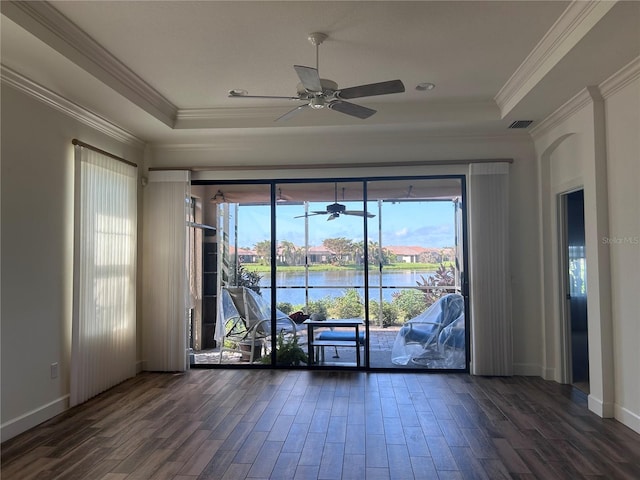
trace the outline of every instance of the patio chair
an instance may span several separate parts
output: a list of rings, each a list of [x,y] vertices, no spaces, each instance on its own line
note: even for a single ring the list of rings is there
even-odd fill
[[[271,306],[262,296],[247,287],[223,287],[221,291],[221,297],[218,321],[216,325],[216,339],[219,343],[220,349],[219,363],[222,363],[223,351],[233,351],[243,353],[243,358],[248,357],[248,361],[252,363],[270,350],[271,332]],[[278,333],[284,331],[287,335],[298,336],[297,324],[286,314],[276,308],[276,327]]]
[[[455,368],[445,366],[445,345],[454,346],[455,342],[464,341],[464,298],[458,294],[446,294],[424,312],[405,323],[398,333],[392,349],[392,363],[399,365],[406,365],[411,362],[417,365],[444,368]],[[464,342],[461,347],[464,351]],[[459,334],[462,328],[462,335]]]
[[[464,315],[462,315],[441,330],[438,336],[438,347],[442,356],[442,360],[434,365],[440,368],[447,368],[458,369],[465,368],[466,364],[465,335],[465,328]]]

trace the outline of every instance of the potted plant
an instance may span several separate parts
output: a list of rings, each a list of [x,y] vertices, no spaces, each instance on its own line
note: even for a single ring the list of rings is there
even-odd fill
[[[276,349],[276,365],[281,366],[298,366],[302,363],[308,363],[308,358],[306,353],[302,347],[298,343],[297,336],[286,336],[283,330],[278,335]],[[261,362],[265,364],[271,363],[271,355],[266,355],[261,358]]]

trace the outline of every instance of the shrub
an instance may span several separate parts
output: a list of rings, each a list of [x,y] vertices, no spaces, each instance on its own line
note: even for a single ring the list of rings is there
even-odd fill
[[[278,302],[276,306],[279,310],[288,315],[293,312],[296,311],[291,303],[287,302]]]
[[[324,298],[316,301],[309,301],[308,306],[308,310],[306,313],[310,315],[317,314],[321,316],[321,318],[328,318],[329,314],[329,310],[332,306],[332,301],[329,296]]]
[[[423,312],[429,305],[424,293],[418,290],[406,289],[393,294],[393,302],[398,312],[398,319],[401,323],[410,319]]]
[[[376,323],[384,328],[398,323],[398,311],[396,306],[392,303],[383,300],[382,305],[382,324],[380,325],[379,310],[379,303],[374,300],[369,300],[369,315],[372,323]]]
[[[329,313],[335,318],[359,318],[364,316],[363,300],[357,290],[353,289],[348,289],[342,297],[336,298]]]

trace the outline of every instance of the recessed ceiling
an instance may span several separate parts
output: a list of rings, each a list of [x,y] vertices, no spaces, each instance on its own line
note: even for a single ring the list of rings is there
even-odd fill
[[[409,126],[431,132],[504,133],[514,120],[540,120],[591,81],[602,81],[589,68],[589,52],[595,47],[609,51],[606,71],[619,68],[638,55],[637,28],[640,17],[640,2],[623,2],[513,1],[425,2],[379,1],[289,1],[285,2],[153,1],[55,1],[48,3],[2,2],[2,63],[6,67],[83,106],[146,141],[154,143],[192,143],[214,134],[279,130],[299,127],[397,130]],[[287,100],[228,98],[229,89],[244,89],[252,95],[295,96],[298,79],[292,65],[315,66],[315,48],[307,39],[310,32],[322,31],[329,36],[320,47],[320,76],[336,81],[340,88],[400,78],[406,87],[406,92],[359,99],[353,102],[379,111],[365,121],[330,110],[307,111],[284,123],[273,120],[298,104]],[[540,53],[540,46],[553,37],[567,52]],[[534,55],[541,55],[531,74],[524,68]],[[427,91],[416,90],[415,86],[429,81],[437,87]],[[580,65],[578,73],[566,65]]]

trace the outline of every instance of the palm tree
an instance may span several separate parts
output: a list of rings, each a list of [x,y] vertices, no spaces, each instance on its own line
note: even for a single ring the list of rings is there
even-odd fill
[[[260,257],[261,263],[268,265],[271,263],[271,243],[268,239],[255,244],[254,249],[257,255]]]
[[[285,265],[291,265],[295,263],[295,259],[296,247],[292,242],[286,240],[280,241],[280,248],[283,259]]]
[[[364,241],[361,241],[353,243],[353,249],[354,261],[356,265],[360,265],[364,263]]]

